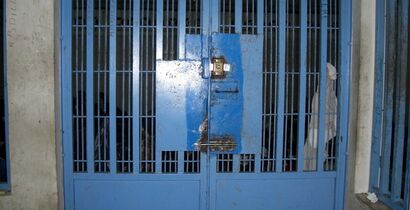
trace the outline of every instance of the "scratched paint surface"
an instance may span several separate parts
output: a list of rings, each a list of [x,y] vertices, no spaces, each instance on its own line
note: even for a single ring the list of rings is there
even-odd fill
[[[200,134],[198,128],[204,118],[206,110],[207,92],[206,80],[202,79],[202,69],[200,61],[157,61],[157,88],[156,92],[157,108],[157,119],[156,123],[157,129],[157,146],[160,151],[193,149],[193,142],[200,138]]]
[[[157,88],[156,92],[157,108],[157,145],[159,150],[175,150],[179,149],[196,150],[194,144],[202,138],[205,144],[208,137],[208,130],[211,139],[233,139],[237,145],[233,153],[260,153],[261,125],[261,99],[260,94],[262,87],[262,37],[250,35],[220,34],[211,36],[211,57],[224,57],[227,63],[231,65],[230,71],[226,73],[226,78],[210,79],[207,73],[209,60],[200,58],[201,46],[194,44],[201,41],[201,36],[191,36],[187,38],[187,42],[192,43],[186,50],[190,58],[196,60],[172,61],[157,61]],[[209,129],[204,127],[207,123],[209,118]],[[209,83],[212,87],[207,89]]]
[[[260,95],[262,87],[262,37],[250,35],[224,34],[214,34],[211,39],[211,44],[212,48],[211,53],[211,57],[224,57],[227,63],[231,65],[230,71],[226,73],[226,77],[222,79],[211,79],[210,98],[210,139],[216,138],[232,137],[238,146],[233,153],[259,153],[260,149],[261,129],[261,102],[262,98]]]

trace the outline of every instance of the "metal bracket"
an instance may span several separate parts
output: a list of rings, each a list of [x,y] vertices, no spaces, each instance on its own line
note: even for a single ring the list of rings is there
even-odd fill
[[[208,147],[209,147],[209,151],[213,152],[220,151],[233,151],[236,149],[237,145],[233,138],[228,136],[222,136],[224,137],[219,137],[211,139],[209,142],[197,141],[194,145],[199,151],[206,152],[208,151]]]

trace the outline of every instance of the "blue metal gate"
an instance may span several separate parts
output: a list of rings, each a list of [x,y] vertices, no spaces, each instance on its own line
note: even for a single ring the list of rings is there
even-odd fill
[[[376,30],[376,60],[375,79],[374,110],[372,144],[372,159],[369,191],[375,192],[380,200],[394,210],[409,209],[410,165],[410,148],[409,144],[410,136],[410,91],[409,56],[408,51],[409,45],[409,0],[394,1],[390,0],[378,0],[376,4],[377,11]]]
[[[173,209],[177,210],[208,209],[343,209],[349,100],[350,50],[350,1],[327,0],[62,0],[62,87],[65,209]]]

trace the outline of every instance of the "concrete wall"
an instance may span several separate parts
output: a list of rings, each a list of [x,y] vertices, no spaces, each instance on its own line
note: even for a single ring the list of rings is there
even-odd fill
[[[371,209],[366,205],[357,199],[356,193],[368,192],[370,169],[370,160],[371,140],[373,103],[374,61],[375,39],[375,9],[376,5],[374,0],[353,0],[353,21],[352,26],[353,30],[352,39],[352,65],[350,123],[349,152],[346,197],[346,210],[352,210]]]
[[[345,209],[350,210],[361,209],[357,208],[359,203],[356,199],[354,192],[354,186],[355,166],[354,168],[356,154],[357,132],[357,108],[359,80],[359,71],[360,67],[359,62],[360,48],[360,28],[361,0],[352,0],[352,15],[353,13],[352,22],[352,48],[351,83],[350,102],[349,131],[348,158],[346,189],[346,200]]]
[[[9,129],[12,191],[10,195],[0,196],[0,209],[8,210],[57,209],[57,187],[55,137],[54,86],[54,0],[7,0],[7,49],[8,57],[7,61],[9,102]]]
[[[375,55],[375,48],[376,6],[374,0],[361,0],[361,15],[360,28],[361,32],[359,50],[360,48],[360,57],[359,64],[360,68],[359,75],[359,90],[358,88],[359,96],[358,100],[357,139],[356,157],[355,166],[355,193],[362,193],[368,191],[370,171],[370,156],[371,152],[372,130],[373,105],[374,85]]]

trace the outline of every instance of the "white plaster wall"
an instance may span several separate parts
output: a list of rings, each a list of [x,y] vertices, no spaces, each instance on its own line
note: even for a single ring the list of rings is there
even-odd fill
[[[57,190],[56,157],[54,103],[54,0],[7,0],[7,64],[9,103],[9,135],[11,162],[11,181],[12,187],[10,195],[0,196],[0,209],[4,210],[57,209]]]
[[[356,198],[354,194],[355,160],[357,136],[357,124],[358,102],[359,72],[360,38],[360,28],[361,6],[361,0],[352,0],[352,55],[351,59],[352,65],[351,64],[350,93],[350,102],[349,125],[349,132],[348,155],[347,171],[346,190],[346,196],[345,209],[351,210],[362,209],[358,207],[360,203]]]
[[[352,38],[352,65],[350,117],[350,122],[349,127],[350,131],[349,138],[349,150],[348,167],[345,210],[366,210],[371,208],[357,199],[356,193],[368,192],[369,179],[372,123],[373,101],[374,66],[375,38],[375,10],[376,4],[374,0],[352,0],[353,18],[352,27],[353,31]]]
[[[367,192],[368,190],[370,173],[370,156],[371,152],[372,130],[373,102],[374,87],[375,43],[375,33],[376,5],[374,0],[361,0],[361,11],[360,28],[361,32],[360,37],[360,41],[359,82],[358,93],[359,91],[358,104],[357,135],[356,157],[355,166],[355,183],[354,193],[360,193]]]

